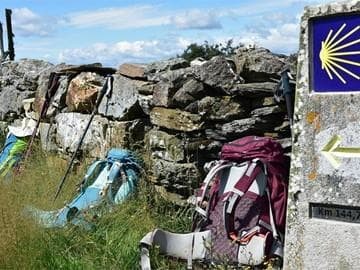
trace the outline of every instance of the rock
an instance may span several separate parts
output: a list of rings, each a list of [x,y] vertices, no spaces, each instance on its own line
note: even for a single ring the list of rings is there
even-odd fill
[[[114,147],[117,148],[125,148],[136,149],[143,148],[143,143],[145,132],[145,122],[141,119],[137,119],[132,121],[110,121],[108,127],[106,131],[105,148],[109,150],[109,149]]]
[[[146,83],[139,86],[138,87],[137,89],[139,94],[148,95],[152,95],[154,91],[154,89],[156,85],[156,84],[149,82]]]
[[[69,83],[68,78],[67,76],[61,76],[59,79],[59,86],[52,100],[47,112],[47,117],[52,117],[61,112],[66,106],[66,96],[68,88]]]
[[[276,140],[280,143],[284,150],[284,152],[288,153],[291,152],[292,144],[291,138],[285,138],[281,139]]]
[[[143,65],[137,64],[125,63],[121,65],[120,66],[117,72],[117,73],[130,78],[137,79],[146,79],[146,77],[144,73],[145,71],[145,66]]]
[[[114,78],[113,87],[113,91],[110,99],[108,100],[105,96],[100,105],[98,110],[99,114],[118,120],[131,120],[142,117],[143,113],[140,107],[138,100],[137,86],[135,82],[121,75],[114,74]]]
[[[47,151],[51,151],[56,152],[58,149],[58,147],[56,143],[56,125],[51,124],[42,122],[39,126],[39,132],[41,145],[43,150]]]
[[[173,97],[173,102],[175,106],[179,108],[183,108],[190,104],[191,103],[199,99],[205,95],[205,89],[203,83],[198,81],[194,79],[191,79],[184,83],[184,84],[175,94]]]
[[[177,90],[171,83],[167,82],[159,81],[161,82],[157,83],[154,89],[153,100],[152,104],[155,106],[170,107],[172,106],[172,98],[176,91]]]
[[[204,123],[202,121],[201,116],[182,111],[175,109],[168,109],[166,108],[154,107],[150,113],[150,120],[152,124],[169,129],[188,132],[202,129]]]
[[[227,138],[240,137],[244,136],[249,135],[257,128],[257,123],[258,125],[257,119],[253,118],[247,118],[245,119],[235,120],[217,127],[221,132],[220,134]]]
[[[182,58],[174,58],[176,59],[172,59],[163,61],[154,62],[150,64],[148,64],[145,68],[145,73],[146,75],[150,75],[152,73],[157,73],[169,70],[174,70],[189,67],[189,62]]]
[[[66,97],[66,104],[68,107],[68,112],[72,112],[91,113],[96,102],[97,97],[98,93],[101,89],[105,81],[105,78],[95,73],[87,72],[82,72],[74,78],[71,81],[69,85]]]
[[[255,98],[251,100],[251,108],[254,109],[264,107],[278,105],[273,97],[258,97],[260,98]]]
[[[147,115],[149,115],[151,110],[153,106],[152,102],[153,100],[153,96],[151,95],[143,95],[139,94],[138,97],[139,104],[143,112]]]
[[[14,119],[21,118],[24,114],[23,106],[22,102],[24,99],[33,98],[36,92],[30,91],[19,91],[12,85],[1,88],[0,97],[0,122],[5,120],[9,122]]]
[[[16,89],[20,91],[36,91],[38,84],[38,80],[40,75],[53,67],[53,64],[40,60],[26,59],[22,59],[17,62],[6,62],[1,64],[0,83],[1,87],[8,86],[12,85]]]
[[[173,135],[167,134],[166,132],[157,130],[152,128],[146,135],[146,144],[149,148],[150,152],[152,156],[158,158],[168,161],[179,162],[183,161],[185,157],[184,150],[184,143],[180,139]]]
[[[200,66],[204,64],[205,62],[206,64],[206,60],[205,59],[201,57],[198,57],[196,58],[190,62],[190,66]]]
[[[263,83],[255,83],[237,84],[236,87],[232,88],[230,91],[232,95],[242,96],[247,97],[253,98],[264,97],[269,97],[274,95],[274,88],[275,88],[277,84],[272,82],[265,82]]]
[[[236,75],[231,66],[228,62],[225,57],[221,56],[216,56],[202,65],[194,67],[194,71],[196,78],[205,84],[213,88],[222,90],[226,93],[235,85],[241,81],[240,77]]]
[[[43,104],[45,100],[46,92],[47,94],[48,88],[49,80],[51,72],[58,72],[62,69],[69,66],[63,64],[53,66],[41,73],[40,77],[39,75],[38,86],[36,92],[34,104],[34,109],[37,115],[39,115]],[[54,96],[48,109],[47,116],[48,118],[53,116],[57,113],[61,111],[66,105],[66,93],[67,91],[69,78],[65,75],[61,75],[59,79],[59,86]]]
[[[77,146],[87,124],[90,118],[90,115],[88,115],[77,113],[60,113],[55,117],[56,127],[56,142],[58,146],[60,151],[64,153],[73,153]],[[108,120],[99,116],[95,116],[84,139],[81,150],[87,154],[92,157],[104,157],[107,151],[106,143],[106,131],[109,124]]]
[[[240,47],[233,58],[236,66],[237,72],[246,82],[263,82],[268,81],[272,77],[278,77],[277,75],[285,66],[289,62],[288,57],[272,53],[268,50],[264,48],[250,48]]]
[[[23,116],[22,100],[25,99],[34,97],[38,84],[38,80],[40,75],[54,66],[46,61],[23,59],[17,62],[6,62],[1,64],[0,73],[0,100],[2,101],[6,100],[6,102],[0,102],[0,120],[8,119],[9,121]]]
[[[233,98],[228,96],[218,97],[212,97],[208,96],[198,101],[198,114],[206,116],[206,119],[217,121],[228,121],[237,118],[242,118],[247,117],[249,109],[249,105],[247,101],[236,100]]]
[[[282,113],[287,112],[283,110],[285,109],[279,106],[275,105],[276,106],[272,106],[255,109],[256,110],[251,111],[251,116],[258,117],[273,115],[280,113]]]
[[[181,88],[188,79],[188,78],[192,76],[192,69],[186,68],[188,69],[181,69],[172,71],[168,71],[158,75],[158,83],[155,85],[153,95],[153,102],[154,106],[173,107],[173,97],[177,90]]]
[[[4,141],[7,133],[8,122],[0,121],[0,138],[1,142],[0,140],[1,145],[3,145],[3,141],[2,141],[4,138]]]
[[[159,159],[152,159],[151,164],[151,169],[149,177],[150,181],[165,188],[168,192],[172,193],[176,193],[182,196],[184,199],[193,194],[193,190],[198,187],[198,185],[200,178],[200,173],[195,163],[179,163],[171,162]]]
[[[35,114],[33,106],[34,104],[35,98],[31,98],[29,99],[25,99],[22,101],[23,107],[25,113],[25,117],[28,118],[37,119],[36,112]]]
[[[73,74],[78,74],[82,72],[93,72],[98,74],[104,76],[111,74],[114,74],[116,71],[116,69],[109,67],[103,67],[101,63],[91,63],[93,64],[77,65],[69,65],[60,70],[60,71],[68,74],[72,73]]]
[[[235,139],[243,136],[250,135],[264,135],[264,133],[273,131],[275,127],[281,124],[284,119],[278,115],[268,114],[264,114],[262,115],[255,115],[250,118],[236,120],[226,123],[222,125],[216,125],[216,131],[219,135],[224,137],[228,139]],[[208,136],[213,139],[217,139],[216,137],[212,137]]]

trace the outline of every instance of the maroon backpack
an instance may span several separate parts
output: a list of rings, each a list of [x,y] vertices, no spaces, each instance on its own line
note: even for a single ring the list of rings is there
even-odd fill
[[[272,139],[266,137],[248,136],[223,145],[221,152],[220,161],[214,163],[197,195],[196,210],[193,226],[193,231],[203,231],[210,230],[212,235],[211,240],[211,261],[224,261],[224,259],[230,263],[237,263],[251,265],[261,264],[265,259],[276,255],[282,257],[285,227],[287,194],[288,162],[280,144]]]
[[[147,234],[141,241],[141,248],[142,270],[151,269],[148,251],[148,247],[154,244],[158,245],[162,253],[187,260],[189,270],[194,259],[212,263],[224,263],[228,265],[259,265],[269,258],[276,256],[282,258],[283,254],[287,195],[288,161],[280,144],[272,139],[266,137],[248,136],[226,144],[222,147],[220,160],[211,162],[208,167],[209,171],[196,195],[195,210],[193,222],[193,232],[188,234],[176,234],[157,229]]]

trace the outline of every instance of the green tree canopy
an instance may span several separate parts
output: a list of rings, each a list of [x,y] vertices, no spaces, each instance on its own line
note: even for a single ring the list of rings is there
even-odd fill
[[[200,44],[194,43],[190,44],[179,57],[181,57],[187,60],[187,61],[191,61],[198,57],[202,57],[206,60],[208,60],[215,56],[220,55],[229,56],[233,54],[234,54],[235,50],[239,48],[241,46],[240,44],[237,46],[233,46],[233,40],[231,39],[227,41],[225,45],[221,43],[215,44],[209,44],[208,40],[203,42],[205,43],[198,45]]]

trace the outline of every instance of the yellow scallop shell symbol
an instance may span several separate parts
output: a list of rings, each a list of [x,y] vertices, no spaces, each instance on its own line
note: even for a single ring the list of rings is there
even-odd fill
[[[320,59],[322,64],[322,69],[325,70],[331,80],[333,80],[333,73],[344,84],[346,84],[346,81],[342,75],[340,75],[338,71],[340,70],[351,76],[356,79],[360,80],[360,76],[356,75],[348,69],[342,64],[346,64],[356,66],[360,66],[359,62],[349,60],[343,57],[345,56],[360,55],[360,51],[349,51],[343,50],[356,44],[360,43],[360,39],[353,40],[344,44],[341,44],[344,40],[350,37],[357,31],[360,29],[360,26],[357,26],[342,36],[340,35],[346,27],[346,23],[344,23],[337,31],[333,36],[333,29],[330,30],[326,38],[322,43],[321,50],[319,54]]]

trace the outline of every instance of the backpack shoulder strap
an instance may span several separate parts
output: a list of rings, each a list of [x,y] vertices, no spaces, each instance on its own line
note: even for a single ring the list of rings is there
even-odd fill
[[[86,172],[85,176],[84,177],[80,183],[79,185],[81,190],[86,186],[88,185],[87,181],[88,183],[89,178],[94,172],[98,167],[107,162],[106,160],[97,160],[92,163]]]
[[[228,197],[225,202],[224,207],[224,214],[223,212],[224,223],[228,238],[238,242],[238,236],[234,230],[234,213],[235,207],[243,195],[249,190],[255,193],[257,192],[262,193],[263,188],[265,192],[265,188],[267,184],[266,177],[266,169],[262,166],[258,166],[264,164],[257,159],[253,159],[251,163],[246,172],[243,176],[236,184],[232,192]],[[257,190],[251,190],[253,188],[253,184],[256,179]],[[259,173],[263,172],[263,174]]]
[[[210,184],[215,180],[215,177],[217,173],[226,168],[233,166],[233,163],[231,163],[222,160],[222,161],[218,162],[215,166],[211,168],[204,180],[203,183],[201,190],[201,194],[196,201],[196,205],[195,209],[201,216],[206,217],[208,216],[209,209],[209,205],[207,206],[205,210],[201,207],[208,192]]]

